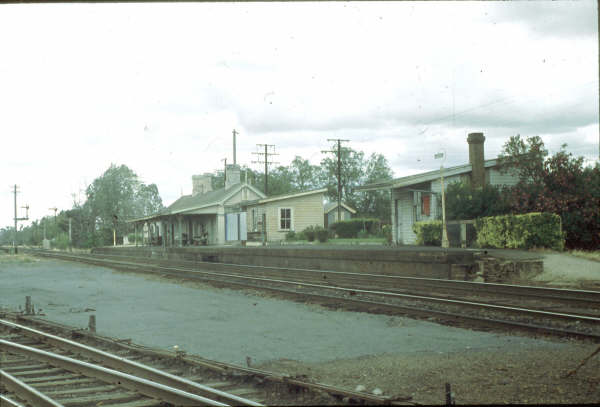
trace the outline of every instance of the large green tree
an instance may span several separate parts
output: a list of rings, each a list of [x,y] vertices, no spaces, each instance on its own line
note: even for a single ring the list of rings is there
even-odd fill
[[[340,150],[339,164],[340,169],[339,174],[339,179],[341,190],[341,200],[351,206],[358,207],[358,195],[354,188],[362,184],[362,179],[364,178],[365,170],[364,152],[360,151],[356,151],[348,147],[342,147]],[[321,173],[320,180],[322,184],[328,188],[328,198],[333,202],[337,201],[338,191],[338,158],[336,153],[334,156],[328,156],[321,161]],[[335,147],[331,151],[338,151]]]
[[[102,244],[108,244],[112,239],[112,229],[116,229],[117,235],[121,236],[128,231],[127,220],[155,213],[162,208],[162,201],[155,184],[146,185],[140,182],[136,174],[125,165],[116,166],[112,164],[100,177],[95,179],[88,187],[86,191],[87,199],[83,209],[84,213],[91,221],[88,225],[87,233],[93,244],[98,244],[100,239]]]
[[[362,151],[356,151],[351,148],[341,148],[340,160],[341,176],[341,197],[342,201],[357,209],[361,216],[376,217],[382,219],[388,219],[390,215],[390,197],[386,191],[378,191],[360,192],[356,191],[356,187],[369,183],[393,179],[393,174],[386,159],[383,155],[374,153],[366,160]],[[321,161],[321,170],[320,179],[323,186],[328,186],[328,198],[333,202],[337,201],[337,178],[338,164],[337,155],[328,157]]]
[[[600,168],[597,162],[594,167],[584,166],[584,157],[575,157],[566,150],[567,144],[563,145],[560,151],[549,157],[542,140],[536,136],[523,139],[518,135],[510,138],[504,146],[501,162],[505,171],[509,171],[511,167],[516,169],[520,179],[517,185],[506,190],[508,203],[512,212],[516,213],[537,212],[550,212],[561,216],[563,229],[566,239],[566,247],[571,248],[596,249],[600,248]]]
[[[360,214],[371,217],[375,217],[384,220],[390,218],[391,200],[388,191],[378,190],[374,191],[359,192],[357,195],[357,209]],[[365,163],[365,172],[360,184],[368,184],[391,180],[393,177],[393,173],[385,157],[381,154],[373,153]]]

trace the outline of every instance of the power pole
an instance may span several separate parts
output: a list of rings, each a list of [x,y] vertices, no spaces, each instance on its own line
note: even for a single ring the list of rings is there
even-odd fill
[[[265,191],[265,195],[268,195],[268,164],[278,164],[278,162],[269,161],[269,156],[278,155],[278,153],[272,152],[268,152],[268,147],[272,147],[274,152],[275,145],[262,144],[257,144],[257,147],[264,147],[264,153],[260,152],[253,152],[253,154],[260,155],[264,155],[264,161],[260,161],[260,159],[256,161],[252,161],[252,163],[260,163],[258,164],[264,163],[265,167],[265,183],[264,187]]]
[[[18,187],[15,183],[13,192],[14,194],[14,224],[13,245],[13,251],[16,255],[17,253],[17,249],[16,245],[17,237],[17,190]]]
[[[337,150],[323,150],[322,153],[333,153],[337,155],[337,179],[338,183],[337,204],[337,212],[338,216],[337,218],[338,222],[341,221],[341,142],[348,142],[351,140],[339,139],[327,139],[327,141],[332,141],[337,142]]]
[[[18,221],[23,220],[28,220],[28,212],[29,206],[27,205],[22,208],[26,208],[26,217],[22,218],[18,218],[17,215],[17,199],[18,187],[16,184],[13,186],[14,200],[14,223],[13,244],[13,248],[14,254],[17,254],[18,249],[17,248],[17,233]]]
[[[58,236],[57,221],[56,215],[57,211],[57,207],[53,207],[48,209],[54,211],[55,234],[55,238],[56,240]]]

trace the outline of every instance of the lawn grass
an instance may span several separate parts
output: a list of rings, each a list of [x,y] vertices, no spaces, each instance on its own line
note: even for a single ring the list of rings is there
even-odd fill
[[[337,244],[380,244],[382,245],[386,243],[386,239],[384,238],[370,237],[372,238],[339,238],[331,239],[326,243]]]
[[[314,242],[309,242],[306,240],[301,240],[285,241],[285,244],[292,245],[296,244],[300,245],[319,244],[349,245],[368,244],[379,245],[383,245],[387,242],[385,238],[379,238],[373,237],[371,238],[340,238],[328,239],[326,242],[320,243],[316,238]]]

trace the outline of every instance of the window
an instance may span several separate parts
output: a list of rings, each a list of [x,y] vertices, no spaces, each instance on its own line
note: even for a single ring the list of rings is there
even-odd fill
[[[252,208],[251,214],[252,216],[252,231],[255,232],[259,231],[259,224],[260,226],[262,222],[261,221],[259,218],[258,208]]]
[[[422,196],[421,207],[421,214],[428,216],[430,215],[430,201],[431,195],[427,194],[423,194]]]
[[[280,208],[279,212],[280,218],[280,230],[290,230],[292,225],[292,219],[291,215],[292,211],[291,208]]]

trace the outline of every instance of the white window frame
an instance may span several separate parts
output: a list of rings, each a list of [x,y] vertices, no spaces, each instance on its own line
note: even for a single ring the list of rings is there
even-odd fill
[[[281,231],[293,231],[294,229],[294,209],[291,207],[278,207],[278,230]],[[290,228],[288,229],[281,228],[281,220],[282,222],[281,211],[284,210],[288,210],[289,208],[290,214]]]

